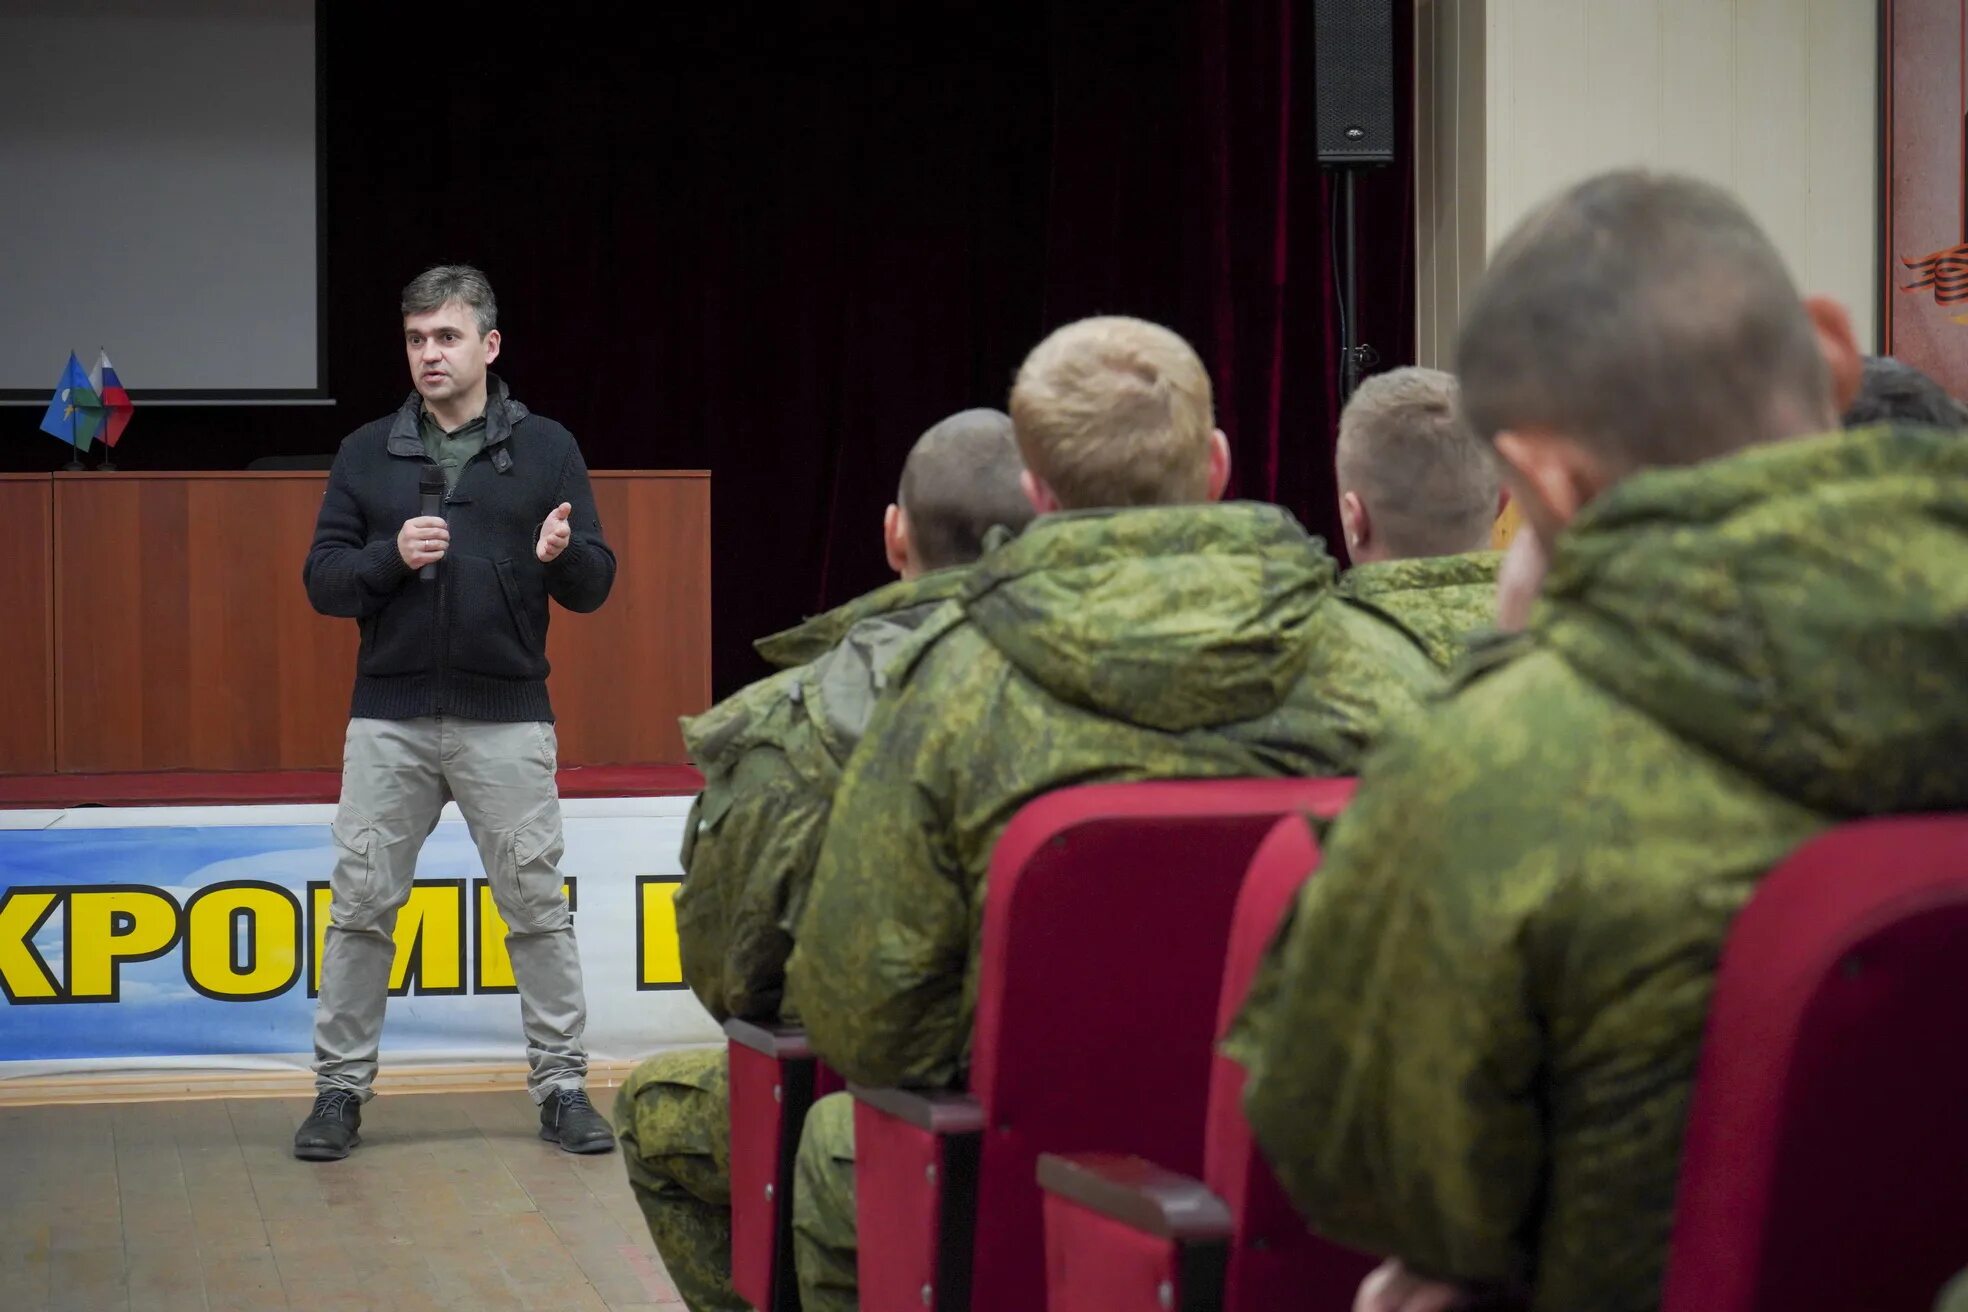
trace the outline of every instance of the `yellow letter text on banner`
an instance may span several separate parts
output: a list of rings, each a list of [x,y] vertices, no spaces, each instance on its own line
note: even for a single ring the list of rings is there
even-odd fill
[[[464,993],[465,949],[465,882],[461,879],[415,880],[410,897],[397,914],[393,932],[395,951],[390,980],[390,995]],[[313,942],[310,995],[318,995],[322,957],[331,914],[331,891],[324,881],[309,883]]]
[[[392,966],[390,991],[397,996],[409,992],[413,978],[417,993],[460,993],[464,992],[465,910],[464,880],[418,881],[408,902],[399,914],[395,930],[396,955]]]
[[[181,930],[179,905],[168,895],[157,890],[125,885],[72,890],[67,897],[68,995],[72,1000],[115,1000],[119,997],[120,968],[123,963],[148,960],[166,953],[178,940]]]
[[[637,987],[640,991],[684,988],[674,899],[681,886],[681,876],[642,876],[637,879],[637,952],[638,970]]]
[[[241,881],[210,885],[193,895],[186,905],[185,979],[200,995],[220,1001],[247,1001],[274,997],[288,990],[299,979],[302,936],[300,903],[290,891],[265,881]]]
[[[59,892],[40,889],[9,889],[0,899],[0,987],[9,1003],[54,1000],[60,996],[60,987],[31,943],[32,937],[54,911],[60,899]]]
[[[498,909],[488,879],[477,879],[475,883],[476,960],[473,989],[474,993],[494,993],[517,992],[517,986],[506,941],[509,928]],[[570,877],[563,880],[562,893],[572,904],[576,896],[576,879]]]

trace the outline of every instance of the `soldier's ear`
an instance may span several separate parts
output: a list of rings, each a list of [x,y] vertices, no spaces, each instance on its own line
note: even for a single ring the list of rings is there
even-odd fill
[[[914,576],[914,565],[910,526],[906,512],[898,504],[890,504],[885,511],[883,525],[883,538],[886,560],[892,570],[901,578],[907,579]]]
[[[1037,515],[1044,515],[1058,512],[1062,507],[1056,495],[1045,482],[1030,470],[1026,469],[1020,472],[1020,486]]]
[[[1340,517],[1349,555],[1358,558],[1363,548],[1371,542],[1371,522],[1368,508],[1355,491],[1348,490],[1341,496]]]
[[[1590,500],[1614,481],[1599,460],[1573,440],[1548,428],[1498,431],[1493,440],[1498,455],[1507,469],[1515,500],[1528,523],[1548,546]]]
[[[1232,469],[1230,447],[1226,436],[1221,429],[1214,429],[1210,437],[1208,499],[1212,503],[1221,500],[1228,488]]]
[[[1849,314],[1841,303],[1829,297],[1814,295],[1804,299],[1805,308],[1813,323],[1820,350],[1826,362],[1831,379],[1834,422],[1850,408],[1857,397],[1861,383],[1863,366]]]

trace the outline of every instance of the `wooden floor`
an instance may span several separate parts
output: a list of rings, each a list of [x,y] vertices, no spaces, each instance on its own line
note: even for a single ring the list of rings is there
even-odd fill
[[[365,1106],[361,1146],[346,1162],[307,1164],[291,1157],[291,1136],[309,1100],[268,1098],[0,1109],[0,1304],[11,1312],[210,1309],[380,1312],[389,1309],[681,1310],[629,1190],[619,1154],[577,1157],[537,1139],[537,1115],[523,1093],[382,1095]]]

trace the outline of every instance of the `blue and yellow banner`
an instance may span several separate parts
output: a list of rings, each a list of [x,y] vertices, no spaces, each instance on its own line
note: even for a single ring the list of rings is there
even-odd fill
[[[0,850],[0,1078],[110,1063],[208,1066],[216,1070],[307,1063],[334,857],[331,806],[68,811],[47,819],[1,818]],[[675,1043],[715,1041],[719,1032],[681,983],[673,909],[685,798],[567,802],[565,874],[587,983],[590,1053],[597,1059],[629,1059]],[[426,842],[413,895],[400,913],[383,1059],[418,1063],[516,1059],[523,1051],[504,926],[463,821],[448,817]]]

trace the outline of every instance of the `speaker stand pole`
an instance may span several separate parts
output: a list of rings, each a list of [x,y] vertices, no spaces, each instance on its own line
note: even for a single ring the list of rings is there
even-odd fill
[[[1361,352],[1357,342],[1359,334],[1356,276],[1357,254],[1355,216],[1355,168],[1342,167],[1338,170],[1343,206],[1342,253],[1343,311],[1342,315],[1341,404],[1352,396],[1358,385]]]

